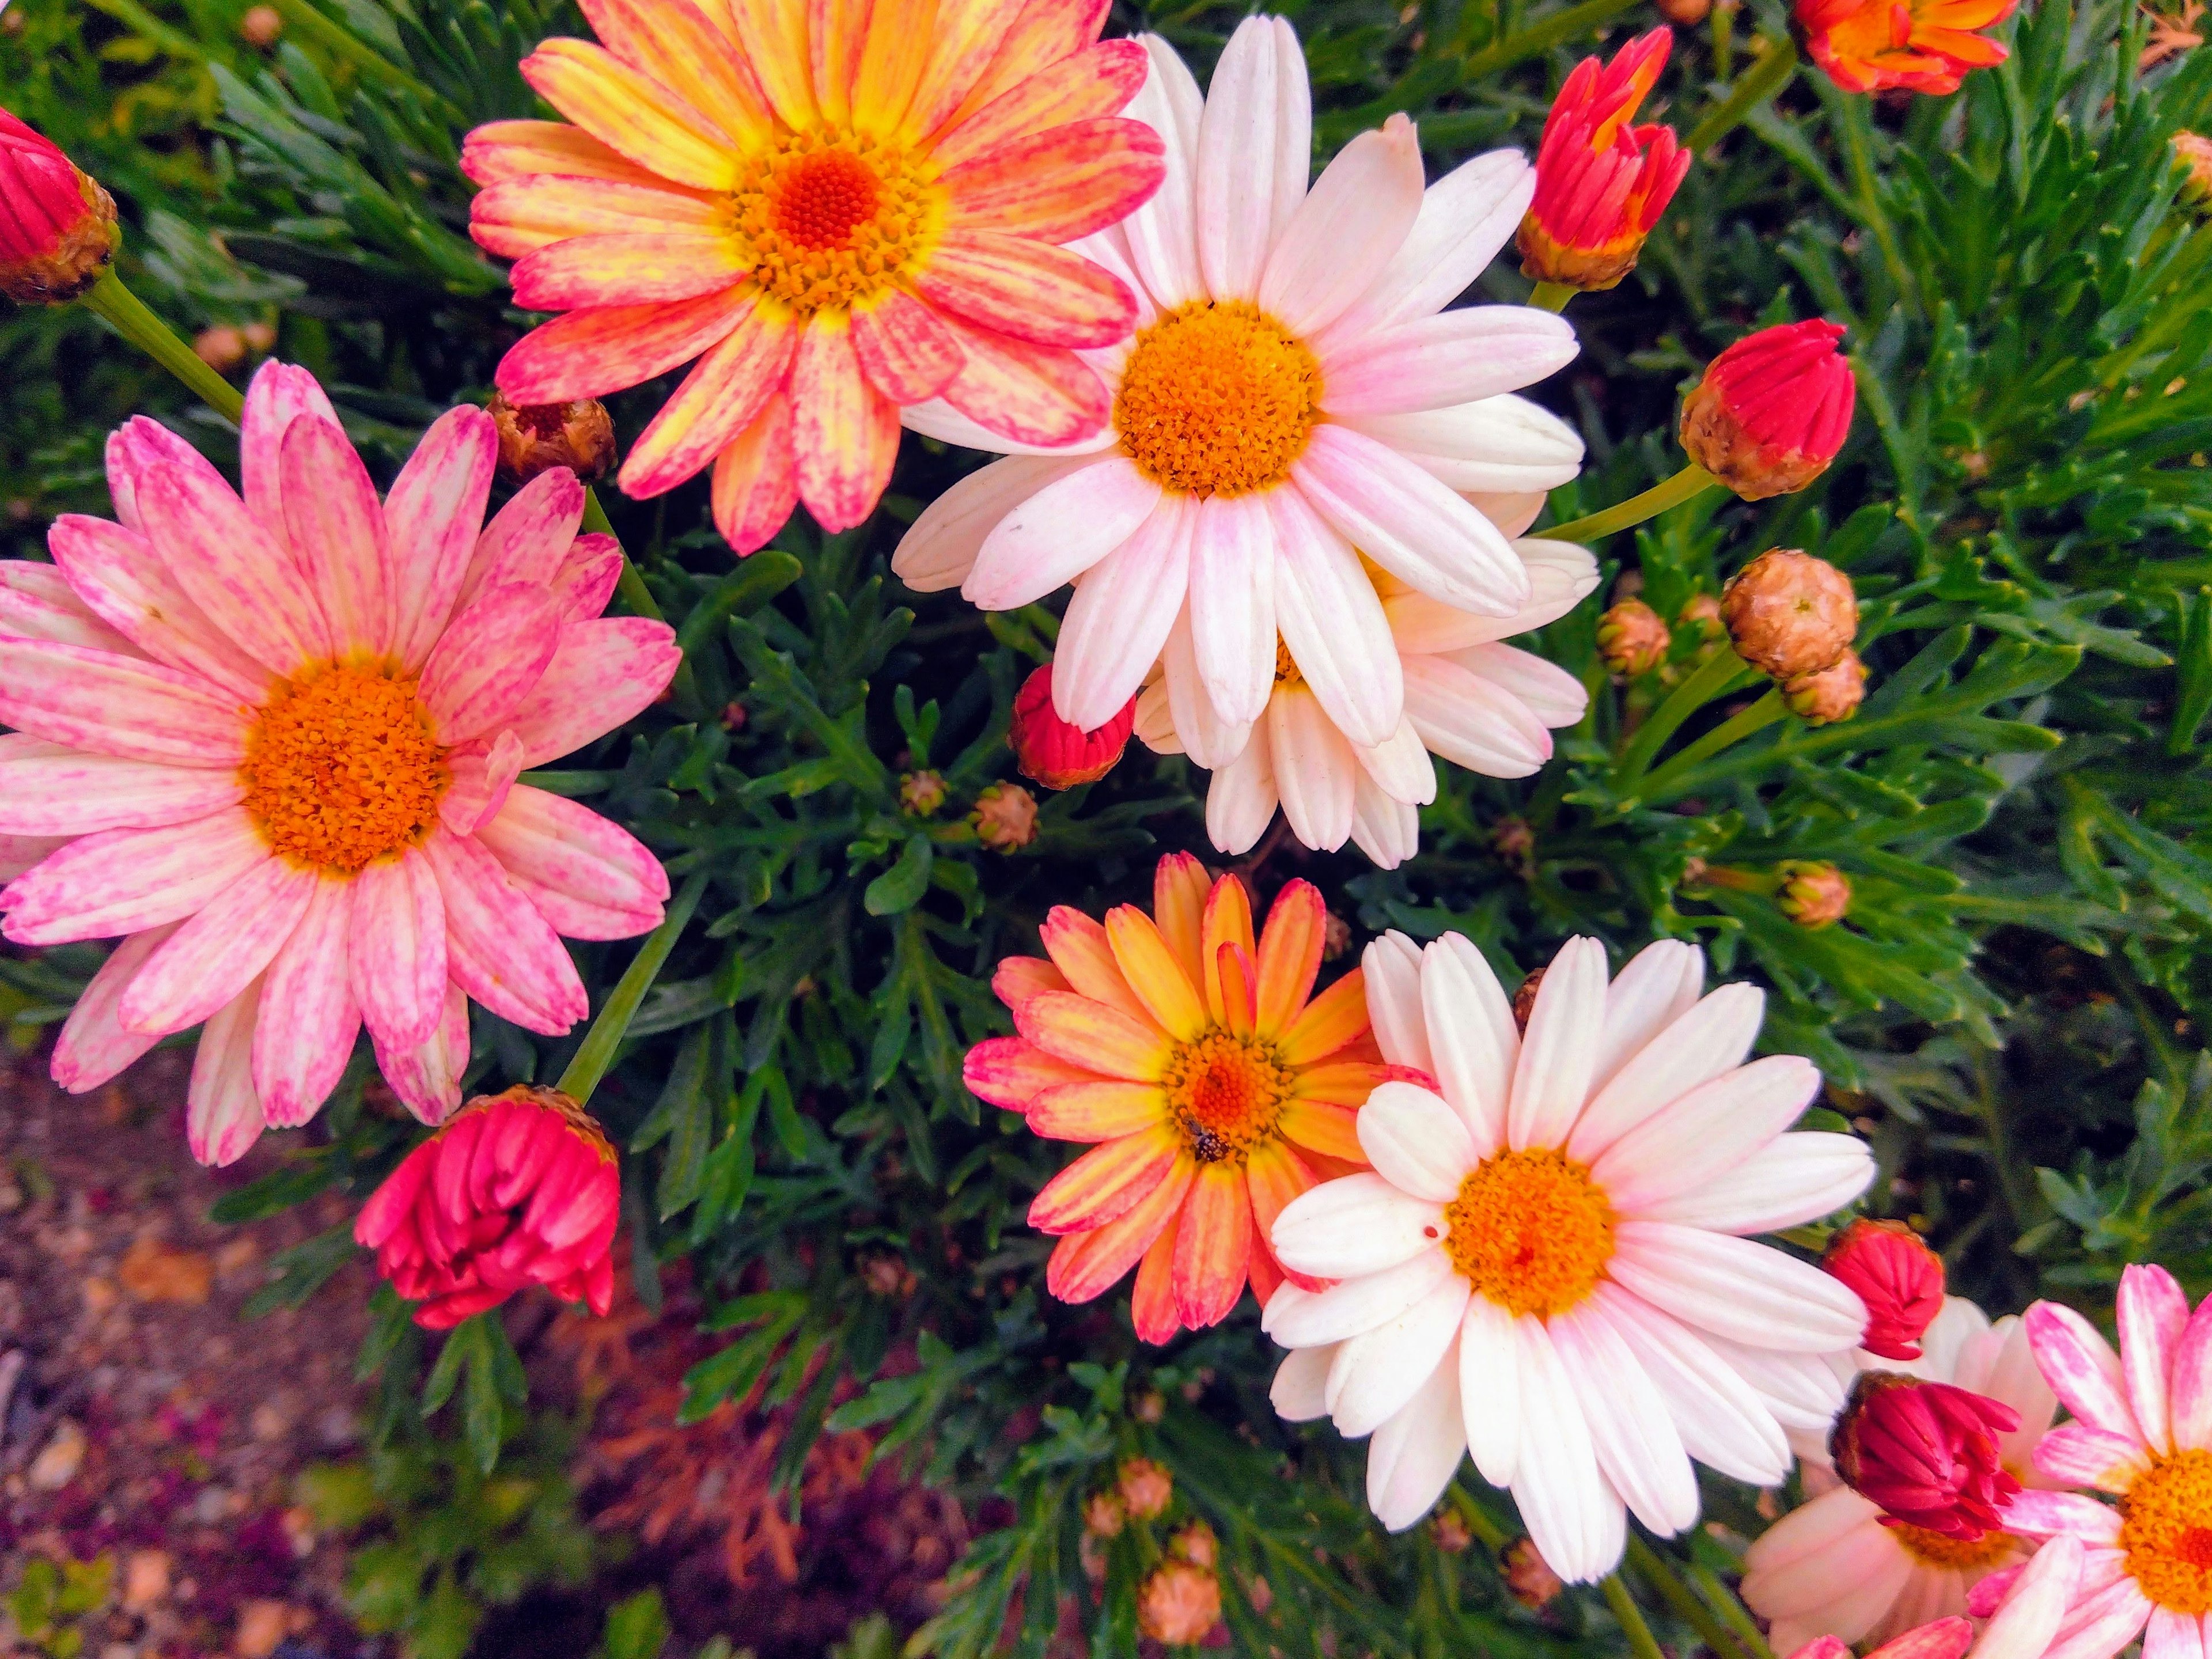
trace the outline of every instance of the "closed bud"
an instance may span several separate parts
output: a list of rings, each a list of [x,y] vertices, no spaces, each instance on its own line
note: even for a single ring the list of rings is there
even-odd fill
[[[1855,406],[1856,385],[1850,362],[1837,348],[1845,331],[1839,325],[1818,319],[1758,331],[1717,356],[1684,403],[1679,437],[1690,459],[1745,500],[1755,501],[1802,489],[1826,471],[1848,435]]]
[[[1518,1030],[1525,1035],[1547,968],[1540,968],[1526,976],[1517,988],[1511,1005],[1513,1017]]]
[[[1729,582],[1721,598],[1721,616],[1737,654],[1775,679],[1784,682],[1828,669],[1849,649],[1857,625],[1856,599],[1849,578],[1828,562],[1798,550],[1771,550],[1760,555]]]
[[[1123,1500],[1114,1492],[1105,1492],[1093,1494],[1085,1503],[1084,1513],[1085,1531],[1093,1537],[1109,1538],[1118,1535],[1127,1524],[1127,1516]]]
[[[1194,1520],[1178,1531],[1170,1540],[1167,1551],[1170,1556],[1210,1570],[1218,1566],[1218,1545],[1217,1537],[1209,1525],[1202,1520]]]
[[[1840,658],[1827,668],[1790,678],[1781,688],[1787,707],[1815,727],[1850,719],[1863,699],[1868,669],[1854,651],[1847,648]]]
[[[1668,55],[1672,33],[1662,27],[1629,43],[1607,64],[1591,56],[1570,73],[1547,118],[1537,158],[1535,194],[1520,227],[1517,241],[1525,276],[1581,291],[1613,288],[1633,269],[1644,243],[1681,181],[1692,159],[1669,128],[1659,125],[1633,125],[1632,116],[1655,86]]]
[[[241,329],[226,325],[218,325],[203,331],[196,336],[192,343],[193,354],[219,374],[228,374],[242,364],[247,354],[247,342]]]
[[[1856,1292],[1868,1311],[1861,1346],[1878,1357],[1903,1362],[1921,1358],[1920,1339],[1943,1306],[1946,1278],[1942,1261],[1902,1222],[1860,1218],[1834,1235],[1821,1259],[1821,1267]]]
[[[1632,678],[1652,670],[1664,659],[1672,641],[1667,624],[1650,606],[1637,598],[1618,602],[1600,617],[1595,636],[1601,659],[1611,674]]]
[[[1052,705],[1052,668],[1048,663],[1030,673],[1015,697],[1008,739],[1021,773],[1047,787],[1059,791],[1103,778],[1120,761],[1134,726],[1136,700],[1133,696],[1108,724],[1087,732],[1057,715]]]
[[[76,167],[56,145],[11,113],[0,109],[0,292],[20,305],[58,304],[76,299],[91,288],[111,263],[118,243],[118,216],[112,199],[96,181]]]
[[[2212,210],[2212,138],[2187,131],[2177,132],[2171,140],[2173,156],[2184,173],[2180,192],[2181,199],[2203,210]]]
[[[1703,23],[1711,10],[1712,0],[1656,0],[1656,9],[1670,23],[1678,27],[1692,27]]]
[[[909,816],[927,817],[935,812],[947,797],[947,787],[942,775],[931,769],[902,774],[899,791],[901,810]]]
[[[1528,1610],[1540,1612],[1562,1593],[1565,1584],[1545,1560],[1531,1539],[1523,1535],[1500,1553],[1500,1571],[1510,1593]]]
[[[1890,1523],[1913,1527],[1968,1542],[2001,1527],[2002,1509],[2021,1490],[2020,1482],[2003,1468],[1996,1437],[2018,1428],[2018,1414],[2001,1402],[1960,1388],[1889,1372],[1862,1372],[1831,1436],[1830,1448],[1836,1473],[1844,1482],[1885,1511]]]
[[[1777,907],[1793,922],[1808,930],[1827,927],[1842,920],[1848,912],[1852,891],[1847,876],[1832,862],[1791,860],[1777,866],[1781,880],[1776,896]]]
[[[981,843],[1001,853],[1015,852],[1034,842],[1037,833],[1037,805],[1035,797],[1019,786],[1001,783],[990,786],[980,793],[969,819]]]
[[[621,1198],[616,1152],[589,1114],[567,1096],[550,1088],[519,1085],[497,1096],[471,1099],[399,1164],[366,1202],[355,1223],[355,1240],[376,1253],[378,1271],[402,1297],[418,1303],[414,1322],[426,1329],[447,1329],[536,1284],[604,1316],[612,1304],[611,1251]]]
[[[282,35],[283,24],[282,15],[273,5],[258,4],[248,9],[241,16],[239,26],[240,36],[249,46],[264,50],[274,46]]]
[[[586,486],[605,477],[613,465],[617,452],[613,422],[604,405],[595,399],[518,407],[496,391],[487,408],[497,429],[500,469],[509,482],[520,484],[556,467],[567,467]]]
[[[1165,1512],[1173,1497],[1173,1480],[1168,1469],[1151,1460],[1136,1456],[1121,1464],[1117,1477],[1118,1491],[1129,1515],[1143,1520],[1154,1519]]]
[[[1168,1646],[1194,1645],[1204,1640],[1221,1619],[1221,1596],[1218,1577],[1212,1570],[1183,1560],[1169,1559],[1146,1578],[1139,1594],[1139,1629],[1143,1635]]]

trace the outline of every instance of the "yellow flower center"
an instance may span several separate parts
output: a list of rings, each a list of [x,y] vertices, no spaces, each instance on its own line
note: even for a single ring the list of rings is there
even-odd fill
[[[2127,1571],[2153,1603],[2191,1617],[2212,1611],[2212,1451],[2186,1449],[2156,1461],[2151,1471],[2136,1482],[2119,1503],[2124,1519],[2118,1543],[2127,1552]]]
[[[1285,641],[1279,634],[1275,656],[1274,683],[1278,689],[1291,687],[1300,684],[1303,677]]]
[[[1293,1076],[1271,1043],[1216,1029],[1191,1042],[1179,1044],[1164,1079],[1172,1115],[1194,1157],[1203,1164],[1242,1157],[1273,1136]]]
[[[1135,337],[1115,408],[1115,424],[1123,448],[1148,476],[1167,489],[1198,496],[1243,495],[1278,483],[1304,450],[1318,410],[1322,380],[1317,359],[1307,346],[1249,301],[1193,301],[1165,314]]]
[[[1980,1573],[2005,1564],[2021,1550],[2021,1540],[2002,1531],[1991,1531],[1975,1540],[1966,1540],[1911,1525],[1890,1523],[1890,1532],[1905,1550],[1919,1563],[1934,1568]]]
[[[943,221],[942,191],[933,185],[933,169],[892,144],[848,132],[829,131],[790,134],[745,163],[733,193],[734,223],[753,263],[753,278],[763,290],[801,313],[848,307],[885,294],[933,241]]]
[[[374,668],[329,665],[282,684],[252,729],[241,771],[246,807],[275,852],[301,863],[347,874],[422,841],[437,822],[438,804],[450,780],[445,750],[434,740],[429,720],[417,696],[417,683]]]
[[[1554,1316],[1580,1303],[1600,1280],[1614,1249],[1611,1206],[1584,1166],[1549,1148],[1505,1152],[1484,1161],[1463,1180],[1458,1195],[1444,1209],[1446,1255],[1477,1291],[1515,1315]]]

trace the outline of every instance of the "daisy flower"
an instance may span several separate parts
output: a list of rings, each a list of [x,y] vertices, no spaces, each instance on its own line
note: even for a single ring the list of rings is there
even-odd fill
[[[2036,1539],[2076,1538],[2084,1550],[2080,1578],[2046,1659],[2106,1659],[2142,1635],[2143,1659],[2197,1659],[2207,1650],[2206,1616],[2212,1613],[2212,1297],[2192,1312],[2179,1283],[2161,1267],[2130,1266],[2124,1271],[2117,1298],[2119,1353],[2078,1313],[2049,1301],[2038,1302],[2024,1317],[2037,1366],[2075,1419],[2045,1436],[2033,1450],[2035,1468],[2054,1480],[2110,1494],[2116,1505],[2074,1492],[2022,1492],[2005,1511],[2007,1530]]]
[[[1138,1334],[1153,1343],[1222,1321],[1249,1284],[1264,1305],[1286,1277],[1267,1239],[1281,1208],[1322,1178],[1364,1164],[1354,1113],[1376,1083],[1402,1073],[1382,1064],[1370,1038],[1362,975],[1357,969],[1314,997],[1327,915],[1315,887],[1295,879],[1280,890],[1255,943],[1249,893],[1234,875],[1208,884],[1198,860],[1179,853],[1162,859],[1156,872],[1154,915],[1124,904],[1099,922],[1066,906],[1053,908],[1041,933],[1048,959],[1014,957],[1000,964],[994,988],[1012,1011],[1019,1036],[985,1041],[967,1055],[965,1082],[981,1099],[1024,1114],[1031,1131],[1050,1139],[1097,1144],[1043,1188],[1029,1212],[1030,1224],[1061,1238],[1048,1264],[1048,1289],[1071,1304],[1094,1299],[1135,1267],[1133,1314]]]
[[[1285,1271],[1340,1282],[1316,1294],[1279,1293],[1262,1323],[1283,1346],[1317,1351],[1278,1386],[1294,1404],[1319,1405],[1346,1437],[1371,1435],[1370,1499],[1385,1525],[1401,1530],[1427,1512],[1468,1450],[1484,1480],[1511,1490],[1536,1549],[1564,1580],[1590,1583],[1619,1564],[1628,1509],[1656,1534],[1677,1534],[1699,1512],[1692,1459],[1759,1486],[1778,1484],[1790,1462],[1784,1431],[1757,1384],[1766,1353],[1817,1358],[1856,1343],[1865,1317],[1857,1297],[1829,1274],[1747,1237],[1826,1215],[1863,1189],[1874,1170],[1864,1145],[1847,1135],[1786,1132],[1819,1091],[1819,1073],[1796,1055],[1744,1061],[1764,1014],[1761,992],[1729,985],[1701,998],[1702,953],[1675,941],[1651,945],[1608,985],[1604,946],[1593,938],[1570,940],[1543,972],[1522,1033],[1509,996],[1469,939],[1448,933],[1421,951],[1395,933],[1370,945],[1364,961],[1370,1012],[1383,1059],[1433,1073],[1439,1088],[1386,1080],[1359,1110],[1357,1137],[1373,1170],[1327,1182],[1284,1207],[1272,1237]]]
[[[1073,353],[1126,338],[1136,307],[1121,280],[1062,245],[1109,226],[1152,194],[1164,173],[1163,143],[1149,128],[1116,115],[1145,79],[1146,53],[1132,41],[1099,42],[1105,0],[894,0],[873,8],[794,0],[585,0],[583,12],[602,43],[552,39],[522,62],[524,77],[568,123],[507,120],[477,129],[465,142],[463,168],[484,188],[471,207],[471,231],[486,250],[511,258],[516,304],[563,314],[520,341],[496,370],[498,386],[516,404],[557,404],[633,386],[696,360],[690,374],[632,447],[619,482],[635,497],[662,495],[712,465],[715,523],[740,555],[764,544],[801,500],[825,530],[855,526],[872,511],[890,477],[904,405],[938,401],[1006,442],[1054,445],[1100,431],[1109,406],[1098,376]]]
[[[1510,618],[1454,611],[1382,572],[1374,580],[1404,692],[1404,710],[1389,741],[1376,745],[1354,742],[1337,716],[1361,691],[1338,678],[1310,678],[1286,643],[1279,641],[1269,701],[1257,721],[1228,726],[1215,713],[1198,665],[1187,613],[1170,632],[1160,668],[1137,705],[1137,734],[1158,753],[1183,752],[1213,772],[1206,807],[1209,835],[1217,848],[1235,855],[1255,845],[1280,804],[1293,834],[1307,847],[1333,851],[1350,838],[1381,868],[1394,868],[1416,852],[1419,808],[1436,797],[1432,754],[1490,777],[1528,777],[1551,758],[1551,729],[1577,724],[1587,708],[1587,691],[1573,676],[1528,653],[1498,641],[1557,620],[1597,586],[1594,556],[1572,544],[1525,539],[1515,545],[1530,575],[1531,599]],[[1342,666],[1334,658],[1323,659],[1325,675]]]
[[[1055,657],[1055,710],[1085,731],[1103,724],[1141,686],[1186,608],[1196,662],[1220,718],[1231,725],[1259,720],[1272,694],[1278,635],[1308,674],[1360,689],[1344,731],[1362,745],[1389,743],[1403,711],[1403,687],[1385,616],[1359,556],[1442,604],[1502,619],[1529,603],[1528,577],[1505,536],[1459,493],[1454,473],[1491,461],[1502,423],[1495,398],[1550,374],[1575,355],[1572,329],[1549,312],[1499,305],[1445,311],[1511,236],[1534,192],[1533,171],[1516,152],[1478,156],[1426,191],[1415,127],[1401,115],[1352,141],[1308,190],[1310,96],[1298,43],[1286,21],[1263,16],[1242,23],[1224,52],[1207,100],[1170,47],[1147,37],[1152,72],[1130,110],[1165,139],[1167,174],[1158,195],[1123,223],[1082,245],[1131,283],[1139,307],[1133,340],[1090,355],[1113,396],[1111,428],[1054,454],[1016,454],[965,479],[918,519],[893,559],[896,573],[923,592],[955,586],[984,610],[1017,609],[1075,582]],[[981,449],[1018,450],[941,404],[908,410],[910,428]]]
[[[1884,1642],[1914,1626],[1966,1612],[1969,1590],[1989,1574],[2018,1565],[2031,1547],[2022,1538],[1998,1530],[1966,1541],[1917,1527],[1886,1522],[1877,1504],[1847,1486],[1829,1485],[1824,1453],[1806,1472],[1808,1489],[1827,1488],[1770,1528],[1750,1547],[1741,1589],[1747,1606],[1771,1624],[1771,1641],[1778,1652],[1795,1649],[1819,1636],[1832,1636],[1847,1644]],[[2030,1462],[2033,1450],[2057,1413],[2057,1400],[2036,1368],[2023,1322],[2012,1316],[1994,1322],[1968,1299],[1950,1296],[1923,1337],[1921,1358],[1903,1362],[1856,1350],[1847,1363],[1852,1371],[1891,1371],[1960,1388],[2008,1406],[2019,1418],[2018,1429],[1996,1437],[2005,1469],[2026,1485],[2048,1486]]]
[[[2075,1540],[2063,1538],[2041,1552],[2011,1579],[2006,1596],[1986,1610],[1990,1615],[1979,1630],[1966,1618],[1951,1615],[1899,1632],[1868,1653],[1865,1659],[2043,1659],[2059,1629],[2081,1564],[2081,1551]],[[1832,1635],[1821,1635],[1793,1650],[1777,1637],[1772,1644],[1790,1659],[1851,1659],[1851,1647]]]
[[[467,1000],[532,1031],[561,1034],[586,1012],[586,995],[560,938],[623,939],[657,926],[669,888],[659,863],[630,836],[580,805],[517,782],[520,771],[562,756],[629,719],[659,696],[679,659],[672,630],[653,620],[602,617],[622,566],[611,538],[578,535],[584,491],[565,469],[542,474],[484,523],[497,437],[483,410],[459,407],[434,422],[382,501],[311,375],[272,362],[256,374],[242,414],[242,499],[192,447],[151,421],[134,418],[110,438],[106,459],[118,523],[65,514],[49,536],[54,565],[9,564],[0,619],[0,836],[18,863],[27,836],[58,844],[0,893],[6,939],[27,946],[120,937],[61,1030],[51,1068],[63,1087],[80,1093],[112,1078],[165,1036],[204,1024],[189,1091],[189,1144],[202,1163],[230,1164],[268,1127],[305,1124],[337,1082],[365,1023],[385,1076],[420,1118],[434,1124],[455,1106],[468,1050]]]

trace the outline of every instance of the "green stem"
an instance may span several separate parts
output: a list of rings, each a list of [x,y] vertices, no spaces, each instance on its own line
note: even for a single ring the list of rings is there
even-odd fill
[[[1645,778],[1638,794],[1647,804],[1662,799],[1670,781],[1715,754],[1782,719],[1787,711],[1779,689],[1773,689],[1751,705],[1680,750]]]
[[[1617,1571],[1601,1582],[1600,1589],[1624,1632],[1632,1653],[1639,1659],[1665,1659],[1661,1649]]]
[[[431,108],[466,125],[466,113],[428,86],[380,54],[365,42],[322,14],[309,0],[271,0],[288,26],[369,77],[410,94]]]
[[[1695,711],[1728,691],[1741,674],[1750,672],[1732,649],[1723,646],[1688,676],[1676,688],[1638,730],[1623,751],[1615,769],[1615,790],[1626,793],[1643,776],[1668,738]]]
[[[1492,75],[1526,58],[1540,54],[1558,44],[1590,32],[1596,25],[1630,8],[1636,0],[1583,0],[1536,24],[1474,52],[1465,60],[1459,76],[1463,83]]]
[[[1447,1491],[1447,1496],[1456,1513],[1473,1535],[1494,1554],[1504,1548],[1510,1540],[1507,1532],[1455,1481]]]
[[[1735,1632],[1752,1659],[1774,1659],[1766,1639],[1738,1597],[1707,1568],[1693,1564],[1690,1569],[1690,1577],[1711,1606],[1716,1608],[1723,1622]]]
[[[556,1085],[560,1091],[584,1105],[611,1064],[632,1020],[703,894],[710,873],[703,869],[693,872],[672,902],[660,925],[649,935],[607,1000]]]
[[[1872,155],[1870,106],[1862,102],[1847,105],[1848,114],[1840,123],[1844,153],[1858,200],[1860,217],[1875,237],[1885,266],[1899,298],[1917,309],[1917,289],[1905,260],[1894,226],[1882,205]]]
[[[1537,283],[1528,301],[1528,305],[1557,313],[1561,312],[1579,290],[1565,284],[1547,281]]]
[[[1778,92],[1790,81],[1800,61],[1795,42],[1785,40],[1768,42],[1768,50],[1739,79],[1724,100],[1696,125],[1684,142],[1686,148],[1698,155],[1711,155],[1713,146],[1761,103]]]
[[[633,614],[665,623],[665,617],[625,548],[617,592]],[[680,659],[671,686],[679,707],[692,719],[704,718],[707,712],[702,705],[688,654]],[[612,527],[593,489],[586,487],[582,527],[586,532],[615,536]]]
[[[244,396],[194,354],[191,347],[143,303],[110,268],[103,271],[93,289],[82,296],[81,303],[122,337],[172,374],[233,425],[240,423]]]
[[[1627,1543],[1627,1559],[1681,1620],[1692,1626],[1719,1659],[1750,1659],[1740,1643],[1673,1569],[1671,1562],[1632,1533]]]
[[[1672,477],[1610,508],[1556,526],[1528,532],[1540,538],[1591,543],[1639,524],[1691,498],[1718,482],[1710,473],[1692,462]]]

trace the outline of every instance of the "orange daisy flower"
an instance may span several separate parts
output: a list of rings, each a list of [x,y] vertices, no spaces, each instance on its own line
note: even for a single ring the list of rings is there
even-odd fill
[[[1934,95],[1955,93],[1966,72],[2003,62],[2008,48],[1975,32],[2001,24],[2016,8],[2019,0],[1797,0],[1796,13],[1812,58],[1844,90],[1863,94],[1898,87]]]
[[[890,479],[903,407],[937,401],[1003,439],[1030,445],[1062,444],[1099,432],[1109,410],[1105,388],[1075,351],[1115,343],[1132,331],[1136,304],[1116,277],[1061,246],[1113,224],[1151,196],[1164,173],[1164,145],[1151,128],[1117,114],[1144,82],[1148,58],[1135,41],[1098,42],[1106,0],[582,0],[599,41],[548,40],[520,65],[526,79],[570,122],[498,121],[469,135],[462,166],[479,185],[471,228],[486,250],[513,259],[515,302],[526,309],[566,313],[520,341],[496,370],[499,389],[519,406],[565,402],[635,386],[696,358],[696,367],[633,447],[619,481],[634,497],[661,495],[712,465],[716,524],[741,555],[766,543],[800,500],[827,530],[850,528],[868,516]]]
[[[1208,884],[1197,859],[1177,853],[1157,866],[1154,915],[1125,904],[1099,922],[1067,907],[1055,907],[1041,932],[1049,960],[1015,957],[1001,963],[994,984],[1021,1035],[979,1043],[965,1061],[967,1086],[986,1102],[1024,1113],[1031,1130],[1050,1139],[1097,1144],[1045,1187],[1030,1209],[1030,1224],[1060,1238],[1048,1265],[1047,1288],[1068,1303],[1087,1302],[1137,1268],[1133,1311],[1139,1336],[1154,1342],[1221,1322],[1249,1282],[1263,1306],[1286,1278],[1310,1290],[1321,1284],[1281,1267],[1268,1237],[1282,1206],[1322,1179],[1368,1167],[1354,1128],[1357,1110],[1380,1081],[1422,1074],[1385,1064],[1370,1035],[1362,972],[1356,969],[1314,997],[1327,917],[1316,888],[1295,879],[1279,892],[1255,946],[1249,892],[1234,875]]]

